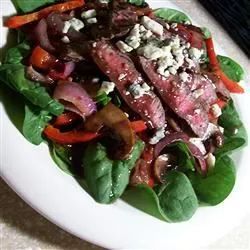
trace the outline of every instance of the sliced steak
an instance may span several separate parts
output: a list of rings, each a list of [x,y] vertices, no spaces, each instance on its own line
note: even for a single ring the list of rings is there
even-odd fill
[[[115,49],[111,44],[103,40],[101,40],[93,44],[91,53],[94,60],[99,67],[109,78],[109,79],[115,83],[118,90],[125,101],[130,107],[134,111],[140,115],[151,127],[156,128],[160,128],[164,126],[165,120],[165,113],[163,107],[159,98],[151,91],[135,99],[131,94],[127,91],[129,86],[135,83],[142,84],[144,82],[140,73],[136,69],[133,63],[129,57]]]
[[[142,66],[144,71],[147,75],[162,97],[162,98],[171,109],[179,116],[187,122],[192,129],[194,133],[198,135],[199,137],[203,137],[207,130],[209,121],[208,120],[208,116],[206,112],[199,102],[193,96],[189,87],[186,83],[182,83],[178,77],[179,76],[171,76],[167,79],[159,75],[156,70],[156,66],[153,62],[148,60],[143,57],[140,57],[140,62]]]
[[[194,74],[192,77],[192,80],[188,82],[188,86],[189,86],[192,92],[195,99],[199,99],[197,100],[202,103],[206,111],[209,111],[211,105],[215,103],[218,98],[216,93],[215,88],[211,80],[205,75],[198,74]]]

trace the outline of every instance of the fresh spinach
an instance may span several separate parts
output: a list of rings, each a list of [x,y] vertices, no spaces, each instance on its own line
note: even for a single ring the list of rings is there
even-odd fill
[[[234,103],[232,99],[231,99],[227,105],[222,111],[222,115],[220,117],[218,122],[220,126],[224,128],[224,135],[225,139],[223,147],[220,148],[216,150],[216,154],[217,158],[229,153],[243,146],[247,143],[247,133],[236,109],[234,105]]]
[[[212,35],[211,34],[210,30],[208,28],[204,27],[202,27],[201,30],[202,30],[204,39],[208,39],[211,38]]]
[[[163,184],[155,188],[155,191],[149,187],[145,185],[140,185],[133,187],[129,187],[123,195],[122,198],[127,202],[137,208],[145,212],[162,220],[166,220],[172,222],[185,221],[192,217],[198,207],[198,201],[194,191],[190,182],[186,175],[180,172],[176,171],[170,171],[166,177],[166,184]]]
[[[23,58],[27,57],[30,52],[31,47],[27,41],[23,41],[15,47],[11,48],[7,51],[6,56],[5,54],[4,64],[21,64]]]
[[[143,6],[145,4],[145,0],[128,0],[128,2],[137,6]]]
[[[163,184],[159,189],[157,193],[160,203],[162,209],[166,215],[169,220],[173,222],[184,221],[190,219],[198,208],[198,201],[192,186],[189,180],[186,175],[180,172],[174,171],[170,171],[166,176],[166,184]]]
[[[52,158],[59,168],[64,172],[72,176],[77,177],[75,170],[72,165],[71,156],[71,152],[70,148],[57,144],[53,143],[51,144],[50,145],[50,151]]]
[[[177,160],[177,165],[179,168],[179,170],[184,170],[182,171],[190,170],[194,171],[195,169],[195,160],[191,153],[190,152],[187,146],[184,142],[179,141],[169,146],[171,152],[176,156]]]
[[[198,198],[202,202],[212,205],[216,205],[222,202],[231,192],[234,186],[236,177],[236,172],[235,168],[234,163],[229,156],[226,155],[216,160],[215,166],[212,171],[209,172],[207,176],[204,177],[197,172],[195,173],[189,173],[188,176],[192,184]]]
[[[122,196],[122,199],[134,207],[147,213],[161,220],[168,220],[166,216],[162,210],[160,204],[159,199],[154,190],[147,185],[143,184],[138,184],[140,185],[128,187]]]
[[[27,140],[36,145],[38,145],[43,141],[42,134],[42,133],[44,129],[48,123],[52,118],[48,111],[44,110],[42,110],[38,107],[31,104],[26,104],[25,107],[25,116],[23,124],[23,134]]]
[[[244,77],[244,71],[242,67],[236,62],[230,58],[225,56],[218,55],[217,58],[220,64],[220,66],[224,73],[232,80],[237,82],[241,81]]]
[[[190,19],[187,15],[180,11],[174,9],[166,8],[159,8],[161,9],[156,9],[154,12],[155,16],[156,16],[165,20],[166,21],[170,22],[183,23],[187,23],[191,24],[191,20]]]
[[[33,104],[38,106],[47,111],[55,115],[59,115],[63,112],[64,106],[52,98],[50,96],[47,92],[45,88],[36,83],[26,79],[25,74],[25,66],[20,64],[3,64],[0,68],[0,81],[4,83],[10,87],[17,92],[21,93],[24,96]]]
[[[112,160],[108,158],[107,152],[105,147],[99,143],[89,145],[86,150],[84,154],[83,161],[84,171],[86,182],[91,193],[94,198],[97,202],[108,204],[114,201],[121,196],[129,182],[130,171],[134,166],[136,161],[140,156],[144,148],[144,144],[142,141],[138,140],[134,147],[130,157],[128,160]]]
[[[32,1],[26,0],[12,0],[12,2],[16,9],[19,13],[23,13],[30,12],[36,10],[36,9],[47,5],[48,4],[54,3],[57,1],[55,0],[30,0]]]

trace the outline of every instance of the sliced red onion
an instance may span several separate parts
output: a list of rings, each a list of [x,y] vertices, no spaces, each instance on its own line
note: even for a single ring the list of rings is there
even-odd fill
[[[51,52],[55,51],[55,49],[51,43],[48,37],[47,28],[47,23],[45,19],[41,19],[37,25],[35,29],[35,33],[36,37],[39,42],[40,46],[47,51]]]
[[[31,65],[26,68],[26,77],[31,80],[37,82],[39,82],[47,86],[48,86],[54,83],[54,80],[49,77],[50,76],[44,75],[38,72],[37,72]]]
[[[207,171],[207,165],[204,156],[198,147],[197,147],[189,141],[189,137],[187,134],[180,132],[176,132],[168,135],[156,145],[154,153],[156,158],[160,155],[161,151],[167,146],[168,146],[173,143],[179,141],[183,141],[188,147],[192,155],[196,158],[199,163],[201,172],[204,173],[208,172]]]
[[[73,62],[67,62],[63,64],[62,65],[63,71],[58,71],[54,69],[52,69],[49,73],[49,75],[52,79],[57,80],[64,80],[68,78],[74,70],[75,68],[75,63]]]
[[[65,105],[65,109],[76,113],[80,115],[84,118],[91,115],[93,113],[97,110],[95,102],[92,100],[82,86],[78,84],[73,82],[63,81],[55,88],[54,94],[54,98],[60,101]]]

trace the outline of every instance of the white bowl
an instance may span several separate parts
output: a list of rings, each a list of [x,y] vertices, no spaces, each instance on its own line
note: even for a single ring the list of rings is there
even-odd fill
[[[186,222],[171,224],[161,221],[130,206],[120,200],[112,205],[101,205],[95,202],[79,185],[73,178],[65,174],[55,165],[50,157],[47,145],[35,146],[29,143],[16,128],[10,120],[5,106],[0,102],[1,140],[1,150],[0,154],[1,164],[1,174],[5,181],[28,203],[36,210],[51,221],[67,231],[83,239],[107,248],[124,249],[157,249],[194,248],[208,244],[217,239],[234,227],[247,212],[250,186],[250,170],[249,165],[250,159],[249,146],[233,156],[237,166],[237,181],[234,189],[230,196],[220,205],[213,207],[200,207],[192,219]],[[249,88],[247,93],[237,98],[236,102],[244,124],[249,130],[250,118],[248,108],[250,107]],[[1,9],[4,15],[9,15],[15,12],[10,1],[3,1]],[[168,1],[148,1],[154,7],[176,7],[165,3]],[[7,29],[1,26],[1,47],[6,43]]]

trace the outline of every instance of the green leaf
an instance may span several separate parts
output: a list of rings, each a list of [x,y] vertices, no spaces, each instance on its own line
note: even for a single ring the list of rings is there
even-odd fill
[[[208,39],[211,38],[212,35],[211,34],[210,30],[208,28],[204,27],[201,28],[201,29],[203,33],[204,39]]]
[[[109,97],[105,92],[101,92],[100,94],[99,92],[95,98],[96,103],[98,103],[102,105],[102,106],[106,106],[111,100],[112,98]]]
[[[156,16],[165,20],[166,21],[170,22],[183,23],[187,23],[191,24],[192,23],[189,17],[185,14],[184,13],[174,9],[164,8],[159,8],[161,9],[156,9],[154,12],[155,16]]]
[[[73,168],[71,160],[71,151],[69,147],[68,147],[53,143],[53,144],[50,145],[50,151],[52,158],[59,168],[64,172],[72,176],[76,177],[75,169]]]
[[[134,167],[135,163],[140,156],[144,148],[144,143],[141,141],[137,141],[131,154],[130,158],[127,160],[112,160],[108,158],[107,152],[105,147],[99,143],[95,144],[90,144],[87,148],[84,154],[83,161],[84,171],[87,184],[90,191],[94,199],[98,202],[107,204],[112,202],[121,196],[129,182],[130,170]]]
[[[27,57],[30,52],[30,45],[26,42],[28,41],[25,41],[19,44],[15,47],[11,48],[7,51],[6,56],[5,54],[4,64],[21,64],[23,58]]]
[[[17,92],[21,93],[28,100],[33,104],[38,106],[47,111],[55,115],[59,115],[63,112],[64,106],[52,98],[50,96],[47,92],[45,88],[36,83],[26,79],[25,74],[25,66],[20,64],[4,64],[0,66],[0,81],[4,83],[10,87]]]
[[[47,5],[53,3],[58,2],[55,0],[12,0],[12,2],[16,9],[19,13],[23,13],[30,12],[36,10],[36,9]]]
[[[167,217],[170,221],[175,222],[184,221],[190,219],[198,208],[198,201],[192,186],[189,180],[186,175],[180,172],[174,171],[170,171],[166,176],[166,184],[162,185],[158,192],[157,196],[158,195],[161,207]]]
[[[188,175],[195,191],[199,201],[212,205],[216,205],[220,203],[228,197],[231,192],[233,188],[235,183],[236,173],[234,164],[230,157],[226,156],[216,159],[216,163],[213,171],[210,171],[206,177],[201,176],[198,172],[194,173],[189,173]]]
[[[143,6],[145,4],[145,0],[129,0],[127,1],[131,4],[133,4],[137,6]]]
[[[25,116],[23,124],[23,134],[27,140],[36,145],[38,145],[43,141],[42,134],[42,133],[44,129],[48,123],[52,118],[48,111],[42,110],[38,107],[31,104],[26,104],[25,107]]]
[[[146,185],[144,185],[140,184],[140,185],[129,187],[127,189],[122,196],[122,199],[134,207],[147,213],[161,220],[168,220],[166,216],[163,212],[160,206],[159,199],[153,189]]]
[[[224,135],[225,139],[223,147],[216,150],[216,154],[217,158],[229,153],[230,153],[236,149],[238,149],[247,144],[247,133],[236,109],[234,105],[234,103],[232,99],[231,99],[226,107],[222,110],[222,114],[219,119],[218,124],[225,129],[224,131]],[[237,131],[237,133],[234,132]]]
[[[166,220],[172,222],[184,221],[190,219],[198,208],[198,201],[194,191],[190,182],[186,175],[180,172],[172,171],[167,174],[166,179],[166,184],[163,184],[155,188],[155,191],[149,187],[145,185],[138,185],[134,187],[129,187],[125,192],[122,197],[125,201],[137,208],[157,218],[162,220]]]
[[[244,77],[244,71],[242,67],[236,62],[230,58],[225,56],[218,55],[217,57],[219,61],[220,65],[221,68],[226,75],[232,80],[237,82],[241,81]]]
[[[179,170],[184,170],[182,171],[190,170],[194,171],[195,169],[195,160],[191,153],[190,152],[187,145],[183,142],[180,141],[170,145],[169,147],[171,152],[177,157],[177,166],[180,167]]]

